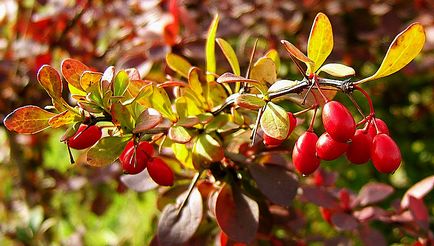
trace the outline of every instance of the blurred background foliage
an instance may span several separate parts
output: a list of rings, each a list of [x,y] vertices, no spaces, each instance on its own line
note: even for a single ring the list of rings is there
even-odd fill
[[[283,59],[279,77],[300,80],[300,76],[280,45],[280,39],[287,39],[305,51],[311,24],[317,12],[325,12],[333,25],[335,46],[329,61],[342,62],[355,68],[359,79],[371,75],[378,67],[392,39],[411,22],[419,21],[426,27],[427,43],[418,58],[397,74],[363,85],[372,96],[378,117],[387,122],[392,136],[400,146],[403,157],[403,164],[394,175],[381,175],[370,165],[350,166],[344,157],[323,166],[340,174],[336,185],[357,191],[370,180],[392,184],[398,190],[387,204],[400,197],[412,184],[434,173],[434,102],[434,2],[429,0],[400,0],[380,1],[362,0],[346,1],[342,0],[256,1],[234,0],[206,1],[178,0],[181,28],[179,35],[171,36],[165,28],[172,20],[167,1],[143,0],[70,0],[66,1],[50,0],[2,0],[0,4],[0,121],[12,110],[24,105],[32,104],[44,107],[51,102],[36,81],[36,72],[42,64],[48,63],[58,68],[62,59],[72,57],[101,71],[111,64],[118,68],[137,67],[144,78],[160,81],[164,80],[166,69],[163,59],[169,50],[186,57],[195,65],[204,67],[204,38],[214,13],[220,13],[218,36],[230,41],[239,56],[242,68],[246,69],[249,51],[255,38],[260,38],[258,57],[270,48],[277,48]],[[52,130],[32,136],[18,135],[8,132],[1,126],[0,131],[0,245],[89,245],[148,244],[154,234],[158,212],[156,192],[139,193],[126,189],[120,181],[121,172],[116,164],[103,169],[94,169],[82,164],[70,165],[65,144],[58,142],[63,130]],[[316,206],[301,207],[308,220],[316,222],[305,226],[305,231],[310,234],[333,235],[338,233],[320,219]],[[389,241],[399,244],[410,244],[414,239],[403,237],[399,232],[379,225],[378,229],[382,230]],[[220,74],[229,68],[222,55],[217,54]],[[434,213],[434,196],[429,196],[424,199],[432,217]],[[348,102],[346,95],[340,95],[337,99]],[[366,111],[368,105],[361,105]]]

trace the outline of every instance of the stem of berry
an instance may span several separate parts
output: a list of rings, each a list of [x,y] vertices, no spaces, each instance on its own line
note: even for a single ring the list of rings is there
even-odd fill
[[[365,114],[364,116],[363,112],[360,107],[351,94],[347,94],[347,95],[353,104],[356,108],[363,118],[365,118]]]
[[[313,76],[313,80],[316,87],[323,99],[326,103],[330,101],[329,100],[323,93],[322,90],[319,85],[317,78],[317,75],[314,74]]]
[[[316,115],[318,108],[318,104],[316,104],[311,107],[314,107],[314,113],[310,123],[309,127],[307,131],[308,131],[312,132],[313,130],[313,126],[315,121]]]
[[[259,125],[259,123],[263,113],[265,110],[267,106],[267,104],[265,105],[260,109],[259,108],[258,115],[256,121],[255,126],[252,133],[251,137],[251,141],[252,140],[250,145],[253,146],[255,144],[255,140],[256,138],[257,132]]]
[[[315,105],[314,105],[310,107],[297,112],[293,114],[295,117],[303,114],[315,108],[317,106]]]
[[[361,92],[366,98],[368,102],[370,109],[370,116],[371,114],[373,118],[375,114],[375,112],[372,101],[368,93],[357,85],[354,85],[354,89],[355,89]]]

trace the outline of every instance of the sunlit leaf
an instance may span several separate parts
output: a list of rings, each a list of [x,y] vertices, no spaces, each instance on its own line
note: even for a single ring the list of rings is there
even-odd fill
[[[169,67],[176,72],[182,76],[186,78],[188,78],[189,71],[192,66],[187,60],[178,55],[172,53],[168,53],[166,56],[166,62]]]
[[[115,68],[114,66],[111,66],[107,67],[102,76],[101,81],[105,81],[109,83],[112,83],[115,73]]]
[[[88,66],[77,60],[68,58],[68,59],[63,60],[61,66],[61,72],[66,81],[71,85],[77,89],[83,91],[80,84],[80,78],[84,71],[89,70],[90,70]]]
[[[295,175],[281,167],[276,165],[264,165],[253,163],[249,166],[249,170],[255,180],[260,191],[272,202],[278,204],[282,206],[289,206],[294,198],[297,192],[298,187],[298,183]]]
[[[278,80],[272,85],[268,88],[268,93],[273,93],[285,90],[292,88],[300,83],[299,81],[285,80]]]
[[[206,90],[207,85],[204,81],[202,84],[201,80],[199,72],[200,74],[200,72],[199,68],[195,67],[193,67],[189,70],[188,75],[188,82],[192,91],[194,92],[200,101],[204,104],[206,104],[206,101],[204,93],[204,87]]]
[[[263,99],[256,96],[252,94],[240,94],[236,99],[235,104],[243,108],[245,108],[253,110],[257,110],[262,107],[265,106],[265,102]]]
[[[154,90],[154,86],[152,84],[145,81],[141,81],[131,80],[129,85],[128,90],[132,96],[133,97],[129,99],[122,102],[123,105],[128,105],[137,102],[145,107],[152,107],[152,94]]]
[[[180,117],[185,118],[186,118],[190,116],[194,116],[200,114],[204,112],[198,105],[199,104],[200,106],[200,102],[197,101],[199,100],[195,100],[196,98],[189,95],[193,95],[192,94],[191,90],[186,90],[186,92],[184,96],[178,97],[175,101],[176,112],[177,112]]]
[[[289,118],[287,112],[281,107],[271,102],[269,102],[266,107],[265,111],[264,111],[261,119],[260,120],[261,127],[265,134],[271,137],[276,139],[283,140],[287,137],[289,129]]]
[[[361,206],[365,206],[371,204],[379,202],[385,199],[390,196],[394,192],[394,188],[391,186],[381,183],[368,183],[362,187],[358,195],[357,200],[360,204]]]
[[[422,199],[416,198],[412,196],[409,196],[409,209],[418,225],[421,226],[424,230],[428,229],[429,225],[429,220],[430,218],[428,210],[425,204]]]
[[[405,193],[401,202],[401,207],[404,209],[408,207],[409,201],[409,197],[412,196],[415,198],[422,198],[425,196],[434,189],[434,175],[431,175],[418,182],[408,189],[406,193]]]
[[[241,75],[239,63],[235,52],[231,46],[228,42],[221,38],[217,38],[216,41],[220,47],[222,51],[229,63],[231,67],[234,74],[237,75]]]
[[[166,92],[163,88],[159,88],[155,86],[152,86],[153,90],[152,97],[152,107],[158,111],[166,118],[167,118],[173,122],[177,122],[177,116],[173,111],[171,107],[171,102]]]
[[[68,110],[67,110],[50,118],[48,122],[49,124],[52,128],[56,128],[69,124],[79,121],[80,119],[77,114]]]
[[[290,54],[291,55],[300,61],[306,64],[308,72],[309,71],[311,71],[314,66],[314,62],[310,59],[302,52],[296,47],[291,43],[285,40],[283,40],[281,41],[285,48]]]
[[[16,109],[8,115],[6,117],[4,120],[4,124],[8,130],[19,133],[24,134],[34,134],[46,129],[50,127],[48,123],[49,119],[56,115],[56,114],[47,111],[40,108],[36,106],[29,105]]]
[[[113,86],[113,95],[116,96],[123,96],[128,87],[130,81],[127,73],[123,70],[119,72],[116,75],[114,79]]]
[[[169,139],[177,143],[185,143],[189,142],[192,138],[193,136],[192,132],[181,126],[173,126],[169,128],[168,135]]]
[[[128,68],[124,70],[127,74],[129,79],[132,80],[139,80],[141,79],[139,71],[135,68]]]
[[[225,113],[223,113],[216,115],[205,127],[206,131],[209,132],[217,131],[224,127],[230,120],[231,119],[230,115]]]
[[[335,63],[331,63],[323,66],[318,70],[317,74],[321,73],[319,72],[324,72],[330,75],[337,77],[346,77],[355,75],[355,70],[351,67],[341,64]]]
[[[313,73],[319,69],[331,52],[334,44],[333,39],[333,33],[331,24],[327,16],[322,13],[318,13],[313,23],[308,42],[307,54],[310,59],[314,62],[314,66],[310,72]]]
[[[153,181],[148,172],[147,169],[146,169],[141,172],[135,175],[127,174],[121,176],[120,179],[125,186],[137,192],[145,192],[157,188],[159,185]]]
[[[238,187],[232,187],[226,184],[221,189],[216,199],[215,210],[215,214],[217,222],[222,231],[231,239],[237,242],[251,243],[255,239],[259,224],[259,208],[258,203],[242,193]]]
[[[192,153],[191,149],[188,149],[186,145],[173,142],[171,146],[173,152],[176,158],[185,168],[194,169],[192,158]]]
[[[148,108],[141,113],[138,118],[137,118],[135,127],[133,131],[133,133],[139,133],[153,128],[156,126],[163,120],[161,114],[157,111],[151,108]]]
[[[125,129],[131,132],[135,127],[135,123],[133,118],[128,110],[126,106],[123,105],[118,103],[113,103],[111,109],[112,120],[115,125],[121,126]]]
[[[190,117],[180,118],[176,123],[176,125],[180,126],[187,127],[187,128],[192,127],[200,123],[200,121],[198,117],[196,116],[188,116]]]
[[[216,14],[208,30],[207,38],[206,43],[205,49],[206,61],[206,71],[213,73],[217,72],[216,71],[216,67],[215,48],[215,43],[216,35],[219,19],[219,18],[218,14]],[[206,77],[207,82],[214,81],[214,75],[210,74],[207,74]]]
[[[71,137],[75,135],[76,131],[77,132],[81,125],[81,122],[77,122],[75,123],[70,125],[60,139],[60,142],[64,142],[65,141]]]
[[[164,246],[181,245],[185,243],[194,235],[202,220],[203,214],[203,207],[201,195],[197,188],[194,188],[184,207],[180,212],[179,209],[179,204],[187,195],[185,191],[177,200],[177,204],[168,204],[163,210],[158,223],[158,230],[157,232],[159,245]]]
[[[124,137],[110,136],[102,138],[97,142],[95,146],[91,147],[87,152],[87,164],[93,166],[98,167],[102,167],[110,164],[114,162],[120,155],[124,149],[127,143],[130,139],[130,137]]]
[[[217,83],[229,83],[244,82],[253,86],[263,93],[263,94],[266,93],[267,89],[267,86],[263,83],[260,82],[256,80],[244,78],[245,77],[235,75],[231,73],[227,72],[217,78]]]
[[[81,75],[80,80],[80,82],[81,88],[87,92],[91,92],[89,90],[89,88],[95,88],[95,87],[99,89],[99,83],[101,79],[103,74],[98,72],[86,71]]]
[[[192,153],[193,163],[196,169],[200,169],[202,167],[206,167],[210,164],[214,162],[221,161],[224,156],[224,150],[220,143],[209,134],[203,134],[198,136],[193,147]]]
[[[277,79],[277,73],[276,66],[274,62],[271,58],[266,57],[262,57],[253,65],[250,72],[250,77],[248,78],[261,82],[259,83],[268,84],[273,84]]]
[[[358,84],[363,83],[372,80],[384,77],[394,73],[400,70],[414,59],[419,53],[422,49],[424,45],[426,37],[425,36],[425,32],[423,26],[419,23],[414,23],[408,27],[402,32],[398,34],[392,42],[386,54],[380,67],[375,74],[355,83]]]

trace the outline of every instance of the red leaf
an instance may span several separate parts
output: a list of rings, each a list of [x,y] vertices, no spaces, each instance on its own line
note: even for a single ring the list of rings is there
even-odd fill
[[[237,242],[243,242],[248,243],[253,241],[256,236],[259,224],[259,208],[256,202],[240,192],[238,187],[231,188],[229,185],[224,185],[220,191],[216,200],[215,211],[216,218],[220,228],[231,239]]]
[[[409,204],[409,196],[413,196],[415,198],[422,198],[434,188],[434,175],[432,175],[420,181],[414,185],[405,193],[401,202],[401,205],[402,209],[406,209]]]
[[[364,245],[367,246],[385,246],[388,244],[387,243],[384,237],[378,230],[371,228],[368,226],[364,226],[359,230],[360,238]]]
[[[429,223],[429,217],[428,210],[422,199],[419,199],[412,196],[409,196],[409,208],[416,222],[424,229],[428,229]]]
[[[385,199],[393,193],[394,191],[393,187],[390,186],[385,184],[379,183],[369,183],[364,186],[363,186],[358,195],[357,200],[360,204],[361,206],[365,206],[371,204],[379,202]]]
[[[52,98],[58,98],[62,97],[62,91],[63,87],[61,79],[59,73],[52,67],[48,65],[43,65],[40,69],[37,75],[37,78],[42,87],[43,87]]]
[[[19,108],[15,110],[7,116],[4,121],[4,124],[8,130],[23,134],[34,134],[46,129],[50,127],[47,121],[52,117],[56,115],[56,114],[47,111],[35,106],[30,105]]]

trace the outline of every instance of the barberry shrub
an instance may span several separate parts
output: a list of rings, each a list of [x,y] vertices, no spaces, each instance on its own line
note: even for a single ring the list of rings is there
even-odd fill
[[[205,67],[201,69],[177,54],[167,53],[166,63],[170,70],[167,82],[159,83],[143,79],[135,68],[116,71],[116,67],[108,67],[104,72],[96,72],[78,60],[66,59],[61,63],[61,73],[67,82],[73,105],[64,100],[62,78],[55,68],[47,65],[41,67],[36,78],[52,99],[53,105],[44,109],[34,106],[26,106],[16,109],[5,118],[4,123],[9,130],[24,134],[34,134],[49,128],[67,127],[61,139],[68,148],[85,149],[87,164],[94,167],[110,165],[118,160],[124,173],[123,180],[129,188],[142,191],[160,186],[172,186],[169,191],[162,189],[161,196],[177,196],[164,204],[153,243],[161,245],[187,244],[192,240],[210,241],[213,236],[223,245],[243,245],[262,240],[276,246],[291,243],[308,243],[319,239],[301,238],[294,227],[303,220],[302,216],[291,208],[295,197],[300,202],[309,202],[317,205],[325,221],[338,229],[351,232],[366,243],[385,244],[384,238],[369,223],[374,220],[390,223],[400,223],[404,231],[410,234],[417,230],[421,236],[420,243],[433,239],[433,234],[429,231],[427,210],[422,198],[434,187],[434,177],[427,178],[410,189],[393,211],[386,211],[375,205],[393,194],[393,188],[385,184],[369,183],[358,194],[334,187],[336,175],[319,167],[322,160],[333,160],[345,154],[349,163],[362,164],[372,160],[373,167],[381,173],[393,173],[401,165],[401,152],[389,132],[386,123],[377,118],[370,96],[360,85],[397,72],[415,58],[425,43],[424,28],[418,23],[412,24],[394,39],[379,69],[370,77],[359,80],[353,78],[355,70],[349,66],[335,63],[323,64],[333,49],[332,25],[326,15],[319,13],[314,20],[307,46],[307,56],[285,39],[281,42],[301,73],[302,80],[291,80],[278,78],[280,59],[276,50],[272,49],[255,61],[255,46],[251,54],[249,65],[243,76],[235,52],[227,41],[216,37],[219,17],[215,17],[210,26],[205,48]],[[216,63],[215,50],[216,42],[233,71],[222,74]],[[356,92],[362,93],[370,107],[369,112],[363,112],[352,95]],[[337,93],[346,93],[355,105],[347,105],[334,99]],[[320,134],[320,128],[314,129],[317,112],[321,110],[321,121],[326,132]],[[284,105],[290,102],[301,109],[297,112],[286,112]],[[349,107],[357,108],[361,116],[356,121]],[[300,135],[291,146],[291,135],[296,133]],[[215,220],[218,229],[206,223],[210,219]],[[177,32],[176,27],[167,27],[167,33]],[[301,123],[307,118],[307,128]]]

